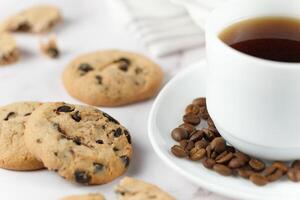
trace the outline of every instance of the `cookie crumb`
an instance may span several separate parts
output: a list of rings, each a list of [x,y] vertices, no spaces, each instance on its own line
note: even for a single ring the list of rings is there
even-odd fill
[[[42,53],[51,58],[58,58],[60,53],[60,52],[57,45],[56,38],[53,34],[48,40],[46,43],[41,42],[40,44],[40,48],[42,52]]]

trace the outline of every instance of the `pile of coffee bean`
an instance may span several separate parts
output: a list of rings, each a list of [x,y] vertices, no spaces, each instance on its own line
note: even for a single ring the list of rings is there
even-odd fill
[[[266,163],[261,160],[251,157],[239,151],[225,141],[219,133],[210,117],[206,107],[206,99],[201,97],[193,100],[192,104],[188,105],[185,110],[185,114],[183,117],[183,124],[172,130],[171,135],[174,140],[179,143],[171,148],[171,152],[177,157],[189,159],[193,161],[202,161],[203,166],[225,176],[239,176],[248,179],[257,185],[262,186],[268,183],[276,181],[286,175],[291,181],[298,182],[300,181],[300,160],[293,161],[291,165],[289,165],[281,161],[276,161],[267,166]],[[197,128],[197,126],[201,124],[202,121],[206,121],[207,126],[203,128]]]

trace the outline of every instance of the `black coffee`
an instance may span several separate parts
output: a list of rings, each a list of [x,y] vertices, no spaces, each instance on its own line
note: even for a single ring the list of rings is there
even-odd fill
[[[224,30],[219,36],[220,39],[233,48],[244,53],[257,57],[270,60],[285,62],[300,62],[300,19],[281,17],[264,17],[262,18],[256,18],[239,22],[232,25]]]

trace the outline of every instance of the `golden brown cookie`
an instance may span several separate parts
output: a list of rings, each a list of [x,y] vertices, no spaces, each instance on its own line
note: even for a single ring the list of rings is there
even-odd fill
[[[140,180],[128,177],[125,177],[125,178],[121,180],[119,184],[116,188],[116,192],[118,195],[118,200],[175,200],[175,198],[170,195],[162,190],[158,187],[152,184],[144,182]]]
[[[144,100],[149,98],[156,94],[162,82],[163,76],[161,68],[144,56],[128,52],[116,50],[108,50],[104,51],[98,51],[82,55],[74,59],[66,68],[63,74],[63,79],[65,87],[70,95],[88,104],[98,106],[118,106],[132,103]]]
[[[107,114],[93,107],[89,106],[74,105],[63,103],[45,103],[35,111],[27,122],[25,133],[25,142],[30,151],[38,158],[43,161],[44,165],[50,170],[57,171],[59,175],[70,181],[82,184],[101,184],[109,182],[121,175],[126,171],[130,161],[132,153],[131,139],[128,131],[116,120]]]
[[[74,195],[65,197],[60,200],[105,200],[104,196],[99,193],[93,193],[95,194],[79,195]]]
[[[56,25],[62,18],[59,10],[57,7],[50,5],[38,5],[26,9],[20,12],[13,16],[8,18],[1,23],[0,26],[0,30],[4,31],[2,30],[17,32],[27,32],[40,33],[50,31],[54,25]]]
[[[15,40],[11,34],[4,32],[0,33],[0,65],[4,65],[13,63],[17,61],[19,57],[19,52],[17,48]]]
[[[30,153],[25,145],[24,136],[24,132],[27,120],[35,109],[40,106],[40,103],[32,102],[20,102],[5,106],[0,108],[0,167],[2,168],[14,170],[34,170],[43,168],[43,164],[39,161],[38,161],[34,155]]]

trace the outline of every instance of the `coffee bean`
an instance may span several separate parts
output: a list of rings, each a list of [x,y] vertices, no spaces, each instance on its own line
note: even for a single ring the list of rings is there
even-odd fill
[[[266,177],[269,182],[273,182],[279,180],[284,174],[280,169],[276,169],[273,173],[267,176]]]
[[[207,123],[209,127],[215,128],[215,126],[213,120],[210,118],[208,118]]]
[[[276,161],[272,163],[272,167],[273,166],[278,169],[282,171],[280,172],[283,172],[283,174],[287,173],[288,169],[288,166],[284,163],[280,161]]]
[[[195,146],[194,142],[189,140],[185,148],[184,149],[185,151],[189,151],[195,147]]]
[[[172,138],[176,141],[180,141],[186,139],[188,139],[189,135],[187,131],[185,129],[181,128],[174,128],[176,129],[172,130],[171,134]]]
[[[56,112],[60,113],[61,112],[70,112],[74,111],[74,109],[76,108],[72,107],[66,105],[65,105],[58,107],[56,110]]]
[[[236,152],[235,148],[232,146],[228,146],[227,144],[226,149],[228,151],[234,153]]]
[[[180,146],[179,145],[175,145],[171,148],[171,152],[177,157],[186,157],[187,155],[186,151]]]
[[[195,147],[200,148],[204,148],[204,149],[210,144],[205,140],[199,140],[201,141],[197,141],[195,144]]]
[[[212,141],[215,137],[215,135],[213,131],[209,129],[206,128],[201,130],[204,132],[204,138],[208,141]]]
[[[266,177],[274,173],[277,169],[277,168],[273,166],[269,166],[267,167],[266,167],[264,171],[263,170],[262,175],[266,176]]]
[[[186,147],[189,141],[190,140],[181,140],[180,142],[179,140],[179,145],[184,148]]]
[[[200,106],[200,111],[198,115],[199,115],[200,118],[204,120],[208,120],[210,117],[206,108],[206,107],[201,108]]]
[[[225,151],[226,147],[226,143],[224,139],[221,137],[216,137],[218,138],[214,138],[210,144],[212,149],[213,150],[217,152],[217,153],[221,153],[221,152]],[[233,154],[232,155],[233,157]]]
[[[93,163],[94,168],[94,172],[97,173],[102,171],[104,167],[104,165],[99,163]]]
[[[239,158],[239,159],[244,161],[245,162],[249,162],[250,158],[249,156],[241,152],[237,151],[234,153],[235,158],[236,157]]]
[[[233,168],[231,169],[236,169],[241,167],[245,165],[245,161],[244,161],[240,159],[235,157],[236,158],[231,159],[229,163],[228,162],[228,167]]]
[[[255,184],[259,186],[263,186],[267,184],[268,182],[267,178],[260,174],[254,173],[250,175],[249,179]]]
[[[197,98],[193,100],[193,104],[200,106],[198,107],[206,106],[206,98],[202,97],[198,98]]]
[[[72,119],[77,122],[80,122],[81,121],[81,117],[79,111],[76,111],[75,113],[71,115]]]
[[[98,84],[101,85],[102,84],[102,80],[103,80],[102,76],[98,75],[95,76],[96,79]]]
[[[237,169],[238,173],[238,175],[244,178],[248,179],[250,176],[251,175],[254,173],[252,170],[244,168],[239,168],[241,169]]]
[[[192,140],[190,141],[196,142],[202,139],[204,134],[203,131],[199,130],[195,130],[197,131],[192,132],[190,137],[189,140]]]
[[[210,158],[205,158],[202,162],[203,166],[209,169],[212,169],[216,162],[214,162],[216,161]]]
[[[107,118],[108,120],[108,121],[112,122],[116,124],[118,124],[120,123],[108,114],[104,112],[103,111],[103,116]]]
[[[6,121],[7,121],[12,117],[16,115],[16,113],[14,112],[9,112],[3,120]]]
[[[300,169],[300,160],[296,160],[292,162],[291,167],[296,169]]]
[[[76,170],[74,174],[75,180],[77,183],[84,184],[88,184],[90,182],[91,178],[91,177],[88,173],[88,172],[81,170]]]
[[[187,106],[185,110],[186,114],[191,113],[197,115],[198,115],[200,111],[199,106],[192,104],[191,104]]]
[[[212,152],[211,146],[209,144],[206,148],[207,157],[210,158],[211,158]]]
[[[193,132],[195,129],[195,127],[193,125],[186,123],[182,124],[178,127],[181,128],[182,128],[186,130],[189,134]]]
[[[84,73],[82,75],[89,72],[90,71],[94,70],[93,66],[92,68],[90,64],[86,63],[81,63],[83,64],[80,64],[78,69]]]
[[[202,148],[201,149],[197,148],[193,148],[190,152],[189,159],[194,161],[199,160],[200,160],[205,156],[206,152],[206,150]]]
[[[262,171],[265,167],[265,166],[264,162],[261,161],[257,159],[251,158],[249,162],[249,165],[253,170],[258,171]]]
[[[183,116],[183,120],[186,124],[187,123],[194,125],[198,125],[201,121],[200,119],[197,115],[190,113],[187,114]]]
[[[131,142],[131,137],[130,133],[126,130],[124,130],[124,134],[126,137],[129,144],[131,144],[132,140]]]
[[[228,176],[232,174],[232,170],[226,166],[222,164],[216,164],[213,166],[213,170],[220,174],[224,176]]]
[[[223,153],[218,156],[217,155],[216,162],[220,164],[228,163],[233,157],[233,153],[225,151]]]
[[[294,182],[299,182],[300,180],[300,169],[296,168],[290,168],[287,173],[287,175],[289,179],[290,180]]]
[[[120,158],[124,164],[124,165],[126,169],[129,165],[130,163],[130,160],[128,156],[120,156]]]

